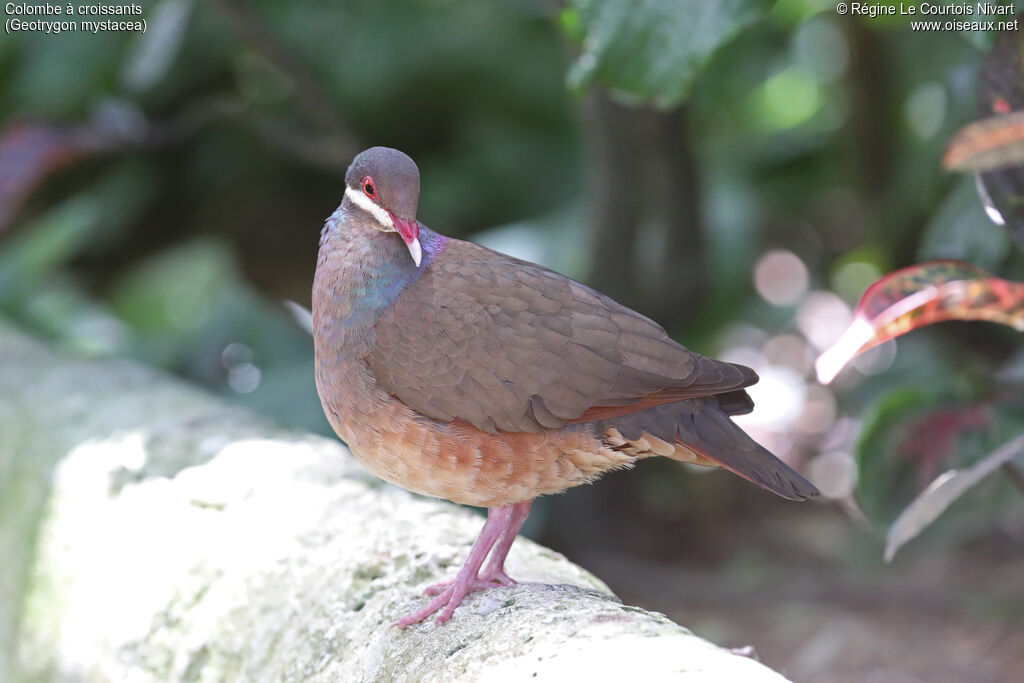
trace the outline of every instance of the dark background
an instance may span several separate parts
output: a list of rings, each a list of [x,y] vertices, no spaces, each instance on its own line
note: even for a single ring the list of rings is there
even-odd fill
[[[730,475],[655,461],[539,503],[526,531],[599,575],[626,601],[662,612],[726,647],[752,644],[766,663],[801,681],[1005,681],[1024,675],[1024,499],[1006,478],[995,477],[973,490],[887,566],[881,559],[885,529],[911,498],[942,470],[975,461],[1022,427],[1020,418],[987,409],[996,396],[1019,392],[1024,369],[1019,333],[993,325],[956,323],[919,330],[865,356],[828,388],[814,380],[813,359],[839,336],[865,287],[888,271],[930,258],[962,258],[1009,279],[1024,279],[1024,261],[1010,234],[987,219],[972,177],[944,173],[939,161],[952,132],[976,116],[978,80],[994,34],[912,30],[904,18],[837,16],[833,4],[811,0],[590,2],[419,0],[356,3],[161,0],[143,4],[147,33],[24,33],[0,36],[0,315],[61,347],[83,354],[136,357],[293,426],[329,434],[313,385],[311,340],[285,310],[285,299],[308,307],[320,227],[341,200],[344,170],[354,154],[371,144],[398,147],[416,159],[423,175],[419,219],[434,229],[549,265],[653,317],[690,349],[754,366],[763,380],[751,393],[760,408],[739,422],[768,447],[809,475],[828,494],[826,503],[787,504]],[[585,58],[617,5],[624,13],[595,72]]]

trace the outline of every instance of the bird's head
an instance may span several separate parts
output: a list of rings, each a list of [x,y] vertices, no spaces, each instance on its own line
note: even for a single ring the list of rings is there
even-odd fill
[[[369,225],[383,232],[396,232],[400,235],[416,265],[420,265],[422,254],[419,238],[419,226],[416,217],[419,194],[419,171],[414,161],[401,151],[385,147],[374,147],[364,151],[355,157],[347,172],[345,196],[352,204],[367,215]]]

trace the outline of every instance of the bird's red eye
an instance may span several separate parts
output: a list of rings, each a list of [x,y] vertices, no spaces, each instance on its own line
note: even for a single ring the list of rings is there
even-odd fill
[[[363,177],[362,183],[363,189],[366,195],[372,199],[376,199],[378,195],[377,194],[377,190],[375,184],[373,180],[370,176]]]

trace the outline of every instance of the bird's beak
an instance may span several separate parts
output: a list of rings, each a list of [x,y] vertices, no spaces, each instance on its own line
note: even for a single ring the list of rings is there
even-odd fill
[[[391,217],[396,228],[405,243],[412,258],[418,268],[422,258],[422,251],[420,243],[418,239],[419,231],[419,225],[416,219],[407,220],[398,217],[391,212]]]

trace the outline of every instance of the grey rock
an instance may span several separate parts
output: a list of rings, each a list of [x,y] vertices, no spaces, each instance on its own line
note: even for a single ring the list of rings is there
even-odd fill
[[[577,680],[785,681],[769,668],[704,641],[663,616],[621,604],[601,581],[556,553],[524,539],[516,540],[508,569],[524,584],[472,594],[442,628],[428,622],[401,631],[390,624],[422,603],[424,586],[454,576],[483,522],[479,515],[446,503],[421,499],[368,476],[339,442],[285,430],[151,369],[127,361],[66,358],[0,323],[0,681],[330,681]]]

